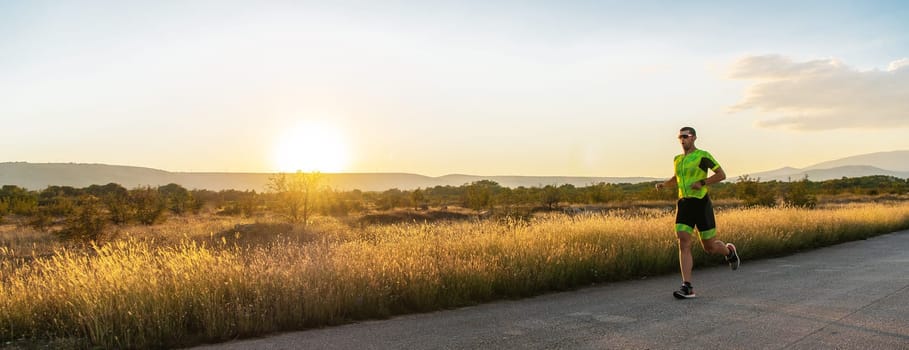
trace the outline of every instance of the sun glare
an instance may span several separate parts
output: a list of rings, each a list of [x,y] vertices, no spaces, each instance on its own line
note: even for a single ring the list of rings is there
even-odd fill
[[[302,171],[339,172],[345,170],[348,162],[348,150],[342,133],[339,128],[329,124],[310,122],[305,122],[285,131],[277,141],[274,152],[274,162],[279,171],[288,172]]]

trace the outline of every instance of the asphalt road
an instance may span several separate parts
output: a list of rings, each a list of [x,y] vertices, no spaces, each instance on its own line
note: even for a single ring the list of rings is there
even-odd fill
[[[692,349],[909,349],[909,230],[774,259],[744,261],[737,272],[724,267],[695,270],[694,285],[698,299],[676,300],[670,295],[680,282],[676,274],[640,280],[599,285],[571,292],[557,293],[522,300],[497,302],[471,307],[271,336],[202,347],[197,349]]]

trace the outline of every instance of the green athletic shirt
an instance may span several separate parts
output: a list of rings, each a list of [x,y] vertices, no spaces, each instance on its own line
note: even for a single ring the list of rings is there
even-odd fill
[[[698,149],[688,154],[682,154],[675,156],[674,163],[675,173],[678,189],[679,198],[693,197],[696,198],[704,198],[708,191],[706,186],[701,187],[698,191],[691,188],[692,184],[708,177],[708,169],[714,171],[721,167],[709,152]]]

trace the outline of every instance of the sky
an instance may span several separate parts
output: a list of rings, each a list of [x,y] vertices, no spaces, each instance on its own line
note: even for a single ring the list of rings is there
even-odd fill
[[[858,154],[909,149],[909,4],[898,1],[470,1],[0,1],[0,161],[124,164],[180,172],[273,172],[298,170],[332,172],[400,172],[436,176],[448,174],[561,176],[672,176],[672,157],[682,151],[675,136],[683,125],[698,129],[697,147],[711,152],[728,174],[734,176],[790,166],[799,167]]]

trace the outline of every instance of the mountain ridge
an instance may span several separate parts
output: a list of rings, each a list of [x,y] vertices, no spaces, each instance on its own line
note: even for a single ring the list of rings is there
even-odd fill
[[[52,185],[67,186],[81,188],[96,184],[116,183],[128,188],[147,186],[158,186],[175,183],[189,189],[228,190],[226,189],[265,191],[269,178],[275,173],[173,172],[146,167],[100,164],[4,162],[0,164],[0,185],[15,185],[31,190],[40,190]],[[533,187],[569,184],[580,187],[598,183],[636,183],[663,180],[663,178],[641,177],[530,176],[489,176],[458,174],[450,174],[436,177],[398,172],[394,173],[325,173],[328,185],[337,190],[383,191],[394,188],[406,190],[439,186],[458,186],[481,180],[494,181],[505,187]],[[803,168],[796,168],[788,166],[773,170],[747,174],[751,178],[763,181],[795,181],[807,178],[814,181],[874,175],[883,175],[909,179],[909,150],[903,151],[879,152],[853,156],[822,162]],[[734,181],[737,177],[729,177]]]
[[[840,166],[835,168],[825,169],[796,169],[799,171],[785,172],[770,171],[752,174],[747,174],[750,178],[762,181],[798,181],[806,178],[811,181],[822,181],[835,179],[839,179],[844,177],[849,178],[878,175],[891,176],[899,178],[909,178],[909,172],[892,171],[871,166]]]
[[[834,160],[818,163],[805,168],[806,170],[827,169],[843,166],[854,165],[862,165],[873,166],[881,169],[899,172],[909,172],[909,150],[896,150],[898,151],[878,152],[851,156]]]
[[[268,179],[275,173],[179,172],[170,172],[152,168],[99,164],[6,162],[0,164],[0,185],[15,185],[31,190],[40,190],[52,185],[77,187],[81,188],[96,184],[116,183],[128,188],[165,185],[169,183],[176,183],[189,189],[225,190],[229,189],[262,191],[266,190]],[[526,187],[569,184],[583,186],[601,182],[612,183],[635,183],[657,180],[649,177],[591,177],[569,176],[489,176],[453,174],[436,177],[407,173],[324,173],[328,185],[339,190],[383,191],[394,188],[405,190],[438,186],[459,186],[472,182],[483,180],[491,180],[507,187]]]
[[[820,181],[850,177],[856,177],[876,175],[883,175],[901,178],[909,178],[909,150],[897,150],[899,151],[877,152],[851,156],[818,163],[802,168],[788,166],[772,170],[748,174],[749,177],[763,181],[795,181],[807,178],[812,181]]]

